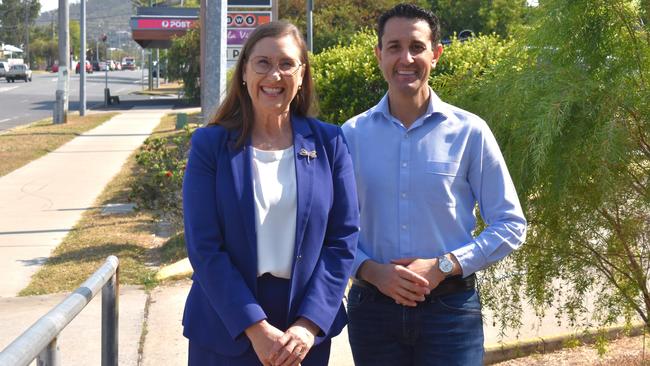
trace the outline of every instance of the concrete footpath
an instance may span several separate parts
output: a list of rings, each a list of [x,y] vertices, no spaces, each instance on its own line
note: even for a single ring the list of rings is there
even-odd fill
[[[0,178],[0,279],[0,297],[14,296],[28,284],[29,280],[59,243],[74,226],[85,210],[91,207],[108,182],[117,174],[130,154],[141,145],[159,123],[162,116],[173,111],[168,107],[145,108],[123,111],[112,119],[72,140],[54,151]]]

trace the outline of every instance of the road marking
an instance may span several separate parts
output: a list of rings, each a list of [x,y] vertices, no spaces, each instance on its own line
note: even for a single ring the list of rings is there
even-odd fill
[[[5,122],[10,121],[14,118],[8,118],[0,120],[0,123],[4,123]]]
[[[18,86],[13,86],[9,87],[0,87],[0,92],[2,92],[9,91],[13,89],[18,88]]]

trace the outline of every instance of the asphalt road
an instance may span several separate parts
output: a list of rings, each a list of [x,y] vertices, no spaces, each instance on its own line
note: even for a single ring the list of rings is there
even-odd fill
[[[58,77],[56,73],[33,73],[32,82],[17,81],[9,84],[4,78],[0,78],[0,131],[29,123],[52,116]],[[108,72],[108,86],[112,95],[120,95],[120,100],[151,99],[147,96],[128,95],[133,91],[142,90],[142,70],[133,71],[124,70]],[[86,76],[87,84],[86,94],[87,110],[103,106],[105,79],[105,72],[95,72]],[[70,78],[69,111],[78,111],[79,105],[79,75],[73,73]],[[145,72],[145,86],[147,84]]]

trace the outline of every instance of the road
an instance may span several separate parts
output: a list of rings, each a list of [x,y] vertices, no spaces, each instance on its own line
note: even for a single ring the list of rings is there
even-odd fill
[[[17,126],[26,124],[52,116],[57,84],[57,73],[34,73],[32,83],[17,81],[13,83],[7,83],[4,78],[0,78],[0,132]],[[128,95],[133,91],[142,90],[142,70],[133,71],[124,70],[108,72],[108,86],[112,95],[118,95],[122,101],[135,98],[149,99],[149,97]],[[103,106],[105,79],[105,72],[95,72],[87,75],[87,89],[86,93],[87,109]],[[69,111],[78,111],[79,101],[79,75],[73,73],[70,78]]]

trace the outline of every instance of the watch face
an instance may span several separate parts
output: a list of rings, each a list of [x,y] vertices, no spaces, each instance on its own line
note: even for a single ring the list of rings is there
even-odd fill
[[[453,264],[447,257],[443,256],[439,258],[439,268],[443,273],[448,274],[453,270]]]

